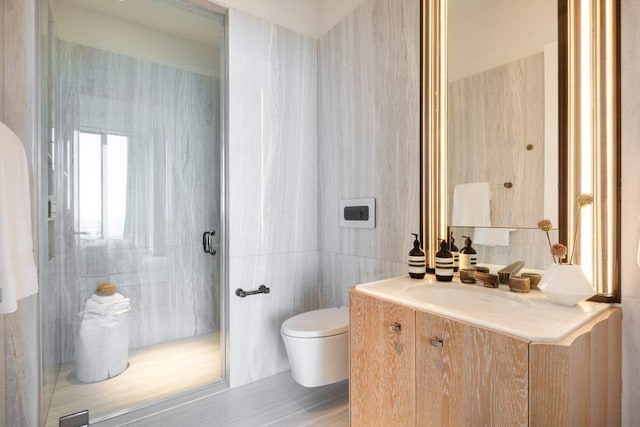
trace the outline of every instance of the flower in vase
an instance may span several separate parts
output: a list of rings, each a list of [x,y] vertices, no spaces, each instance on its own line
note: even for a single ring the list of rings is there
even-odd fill
[[[550,248],[552,248],[551,239],[550,241],[549,231],[551,231],[553,227],[551,220],[547,219],[543,219],[537,222],[537,224],[538,228],[546,233],[547,240]],[[552,251],[553,262],[556,263],[556,259]]]
[[[576,203],[578,208],[577,213],[577,219],[575,223],[574,241],[573,241],[571,254],[569,258],[569,264],[573,264],[573,259],[575,254],[581,216],[581,212],[583,207],[593,204],[594,200],[593,194],[589,193],[583,193],[576,197]],[[538,228],[546,233],[550,249],[555,264],[556,262],[556,256],[560,260],[567,258],[568,254],[567,247],[561,244],[551,244],[549,232],[552,228],[551,220],[544,219],[537,222]]]
[[[567,248],[565,245],[558,243],[552,245],[550,249],[551,253],[554,257],[558,257],[558,259],[562,259],[566,258],[567,254]]]
[[[543,231],[548,233],[553,227],[552,222],[548,219],[543,219],[538,222],[538,228]]]

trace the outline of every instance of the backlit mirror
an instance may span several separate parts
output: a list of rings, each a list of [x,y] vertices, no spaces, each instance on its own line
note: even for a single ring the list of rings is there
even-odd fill
[[[538,219],[548,218],[558,226],[551,238],[567,245],[578,235],[574,260],[594,283],[600,297],[609,301],[619,301],[619,146],[619,5],[617,0],[594,2],[587,0],[523,1],[475,0],[422,0],[422,208],[421,212],[422,234],[428,265],[434,267],[438,238],[447,238],[449,226],[458,225],[452,229],[460,244],[462,234],[468,235],[485,228],[491,244],[475,246],[483,263],[505,264],[523,259],[527,267],[546,269],[552,262],[544,234],[536,228]],[[594,193],[594,204],[587,214],[579,216],[575,200],[580,193]],[[463,184],[476,184],[481,191],[464,191]]]
[[[557,0],[542,0],[533,2],[526,0],[449,0],[447,4],[447,200],[446,219],[457,242],[461,245],[463,235],[472,237],[474,246],[483,262],[506,265],[517,259],[523,260],[529,268],[546,269],[553,261],[548,251],[547,237],[536,228],[537,221],[547,217],[558,227],[558,97]],[[551,233],[552,239],[557,240],[557,227]]]

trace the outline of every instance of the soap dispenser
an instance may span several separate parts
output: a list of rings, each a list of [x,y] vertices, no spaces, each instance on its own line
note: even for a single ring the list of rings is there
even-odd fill
[[[467,236],[463,236],[465,239],[465,245],[460,251],[459,269],[472,269],[476,267],[477,263],[477,253],[471,245],[473,241]]]
[[[451,252],[449,252],[448,247],[449,246],[448,241],[442,240],[440,244],[440,250],[436,253],[435,258],[435,274],[437,281],[448,282],[452,281],[454,273],[454,261]]]
[[[454,244],[455,240],[452,233],[450,233],[449,237],[450,237],[448,250],[450,251],[453,257],[453,260],[454,272],[458,272],[459,268],[459,248]]]
[[[425,253],[421,250],[420,245],[418,238],[418,234],[412,233],[415,238],[413,245],[414,246],[409,253],[408,260],[408,266],[409,274],[411,278],[420,279],[424,278],[426,271],[426,260]]]

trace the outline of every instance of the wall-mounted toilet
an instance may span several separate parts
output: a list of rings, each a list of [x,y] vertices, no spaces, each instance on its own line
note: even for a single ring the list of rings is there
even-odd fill
[[[282,323],[281,334],[285,344],[292,375],[295,381],[306,387],[316,387],[341,381],[347,379],[349,374],[349,311],[347,307],[316,310],[299,314],[290,318]]]

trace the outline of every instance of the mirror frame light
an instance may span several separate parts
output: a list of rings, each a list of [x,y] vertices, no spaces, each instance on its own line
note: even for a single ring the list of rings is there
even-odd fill
[[[558,0],[559,90],[559,219],[560,241],[568,246],[577,237],[581,237],[574,259],[594,282],[598,294],[593,300],[611,302],[620,302],[620,27],[620,0]],[[438,238],[446,238],[447,228],[447,49],[447,0],[421,0],[421,7],[421,214],[421,235],[427,258],[427,269],[434,269]],[[580,218],[575,200],[578,194],[592,191],[595,202],[588,213]]]

